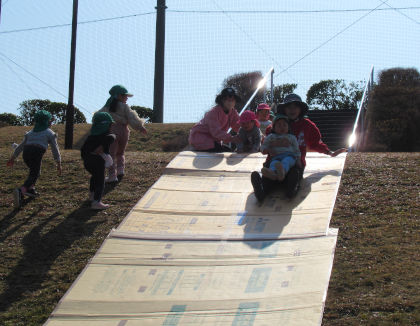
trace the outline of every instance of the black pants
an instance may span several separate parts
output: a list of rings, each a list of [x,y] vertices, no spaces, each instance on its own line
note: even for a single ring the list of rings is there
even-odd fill
[[[26,180],[23,185],[25,187],[28,189],[33,186],[34,186],[40,174],[42,158],[46,150],[42,148],[36,146],[26,145],[24,147],[22,156],[25,163],[29,169],[29,174]]]
[[[215,146],[215,147],[210,149],[204,150],[197,150],[195,151],[204,152],[213,152],[217,153],[226,152],[232,152],[232,149],[229,147],[225,145],[222,145],[218,142],[214,142]]]
[[[86,169],[91,175],[90,182],[90,186],[89,188],[90,192],[94,192],[94,201],[100,201],[103,195],[104,188],[105,184],[105,163],[103,159],[98,155],[93,154],[89,154],[83,157],[84,165]]]
[[[300,181],[303,177],[303,169],[295,165],[295,166],[291,167],[284,181],[280,182],[276,180],[272,180],[263,176],[262,177],[262,185],[265,195],[266,195],[277,189],[283,185],[292,189],[287,189],[288,194],[295,195],[294,191],[299,190],[294,188]]]

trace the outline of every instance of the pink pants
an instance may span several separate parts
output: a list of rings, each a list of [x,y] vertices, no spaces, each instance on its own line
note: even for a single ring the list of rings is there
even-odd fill
[[[112,178],[118,175],[124,174],[125,162],[125,158],[124,154],[128,141],[130,132],[128,127],[126,124],[114,123],[111,127],[111,133],[116,135],[115,141],[111,144],[110,149],[110,154],[113,160],[113,165],[109,168],[108,173],[109,177]]]

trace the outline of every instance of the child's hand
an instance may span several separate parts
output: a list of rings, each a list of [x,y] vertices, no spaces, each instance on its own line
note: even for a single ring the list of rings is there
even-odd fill
[[[10,158],[7,162],[6,165],[9,167],[13,167],[14,163],[14,158]]]
[[[344,152],[347,152],[347,149],[345,148],[341,148],[333,152],[331,152],[328,154],[332,157],[335,157],[340,154]]]
[[[61,162],[57,162],[57,175],[60,176],[61,176],[62,172],[62,169]]]
[[[146,135],[147,135],[147,131],[146,128],[142,127],[141,126],[140,132],[141,134]]]

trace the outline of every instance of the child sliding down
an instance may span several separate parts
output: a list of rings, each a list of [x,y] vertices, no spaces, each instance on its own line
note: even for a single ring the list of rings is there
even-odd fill
[[[273,121],[273,127],[271,133],[265,139],[261,147],[262,154],[268,154],[271,158],[269,167],[263,167],[261,171],[263,176],[272,180],[283,181],[290,168],[295,165],[296,161],[300,159],[301,153],[299,149],[296,137],[289,133],[289,124],[287,116],[283,115],[277,115]]]

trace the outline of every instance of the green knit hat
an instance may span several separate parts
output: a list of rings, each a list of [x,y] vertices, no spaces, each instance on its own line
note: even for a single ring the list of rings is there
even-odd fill
[[[35,125],[33,129],[34,132],[39,132],[48,129],[50,121],[52,117],[52,116],[48,111],[44,110],[40,110],[35,113],[34,118]]]
[[[91,135],[99,135],[107,132],[108,131],[110,126],[114,121],[112,117],[109,113],[105,112],[99,112],[95,113],[92,119]]]
[[[274,125],[278,120],[283,119],[287,121],[285,122],[289,122],[289,118],[286,115],[282,114],[278,114],[274,117],[273,122],[272,124]]]
[[[132,97],[133,95],[134,94],[130,94],[126,88],[124,86],[120,85],[115,85],[109,90],[109,94],[112,95],[108,99],[105,105],[105,106],[109,106],[111,102],[114,98],[118,98],[119,95],[127,95],[128,97]]]

